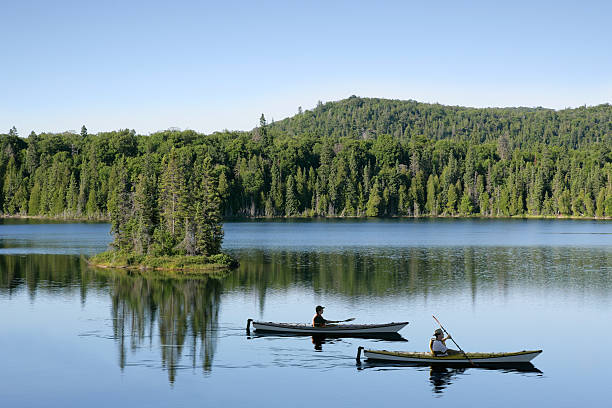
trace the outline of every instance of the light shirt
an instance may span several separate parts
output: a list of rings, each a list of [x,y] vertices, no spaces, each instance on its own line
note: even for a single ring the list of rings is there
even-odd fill
[[[445,353],[447,352],[447,348],[442,341],[435,339],[437,340],[434,340],[432,345],[432,349],[434,353]]]

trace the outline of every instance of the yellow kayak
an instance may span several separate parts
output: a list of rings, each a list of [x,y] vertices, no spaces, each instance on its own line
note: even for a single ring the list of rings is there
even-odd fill
[[[420,352],[408,352],[365,349],[359,346],[356,360],[360,360],[362,350],[364,355],[369,360],[404,363],[431,364],[471,364],[470,359],[475,365],[486,364],[521,364],[528,363],[542,352],[542,350],[526,350],[515,352],[485,353],[466,353],[467,357],[462,354],[458,354],[446,356],[434,356],[430,353]]]

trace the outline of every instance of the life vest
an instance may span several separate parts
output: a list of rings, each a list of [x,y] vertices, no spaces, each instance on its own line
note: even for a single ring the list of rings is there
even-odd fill
[[[433,356],[446,356],[449,355],[445,352],[435,351],[433,349],[433,344],[436,339],[435,338],[431,338],[429,344],[429,348]]]

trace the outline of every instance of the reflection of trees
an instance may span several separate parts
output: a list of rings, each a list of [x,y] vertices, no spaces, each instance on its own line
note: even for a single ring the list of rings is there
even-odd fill
[[[191,358],[190,365],[195,368],[198,364],[197,356],[201,355],[202,365],[205,372],[210,372],[216,343],[221,282],[215,278],[188,279],[156,278],[141,275],[131,276],[118,271],[110,278],[114,337],[118,344],[120,365],[124,369],[127,360],[126,356],[128,347],[133,351],[142,346],[154,337],[154,332],[158,329],[160,341],[162,364],[168,370],[170,383],[174,383],[177,369],[181,364],[181,358],[186,347]]]
[[[612,288],[612,254],[604,248],[518,247],[433,247],[425,248],[414,247],[376,250],[372,253],[362,249],[337,252],[264,251],[258,250],[233,251],[240,260],[240,267],[229,275],[225,284],[231,288],[249,289],[258,291],[263,306],[266,290],[300,286],[320,292],[327,292],[350,296],[384,296],[389,294],[444,295],[455,293],[459,290],[470,293],[474,299],[477,292],[494,292],[506,296],[509,289],[524,287],[546,290],[575,291],[580,293],[586,290],[604,295]]]
[[[85,260],[75,256],[63,255],[31,255],[24,256],[0,255],[0,294],[12,295],[18,291],[26,290],[33,301],[38,292],[65,297],[79,296],[83,304],[89,291],[103,288],[110,291],[112,304],[113,336],[119,347],[119,362],[122,369],[127,363],[128,350],[134,352],[139,348],[152,343],[154,337],[159,334],[162,364],[168,370],[170,382],[174,381],[184,353],[191,357],[190,366],[195,367],[201,364],[205,372],[210,371],[216,343],[219,305],[222,282],[218,279],[205,277],[189,279],[183,278],[154,278],[155,274],[146,275],[130,274],[124,271],[101,270],[88,268]]]
[[[205,372],[210,369],[215,348],[219,305],[222,290],[258,292],[263,307],[267,291],[292,288],[351,297],[366,296],[383,298],[390,295],[427,296],[451,295],[457,293],[485,293],[504,296],[511,292],[550,291],[606,299],[612,288],[612,253],[607,248],[515,247],[410,247],[412,248],[344,250],[340,252],[235,250],[234,254],[240,258],[240,267],[222,280],[207,278],[196,279],[154,278],[155,274],[145,275],[87,269],[84,259],[66,255],[0,255],[0,294],[10,296],[19,291],[28,293],[34,301],[38,292],[65,297],[79,297],[85,303],[88,291],[109,288],[111,293],[114,337],[119,347],[120,367],[126,366],[129,349],[134,351],[160,336],[162,364],[168,369],[170,381],[174,381],[177,369],[181,367],[181,359],[192,358],[188,365],[195,367],[201,364]]]
[[[40,254],[26,256],[14,255],[0,255],[0,291],[6,291],[9,295],[25,286],[32,300],[36,297],[37,291],[41,289],[48,293],[63,294],[74,294],[77,290],[80,294],[81,302],[85,302],[87,295],[87,290],[105,282],[104,277],[89,273],[80,273],[86,266],[85,260],[76,256]]]

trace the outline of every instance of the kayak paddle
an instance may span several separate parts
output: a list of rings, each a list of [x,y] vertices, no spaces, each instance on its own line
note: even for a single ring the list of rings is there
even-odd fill
[[[475,364],[467,355],[455,341],[453,337],[449,335],[449,334],[446,330],[442,325],[438,319],[433,315],[432,316],[434,319],[438,324],[443,331],[448,336],[450,336],[450,338],[457,347],[465,357],[472,365],[473,366],[475,366]]]

